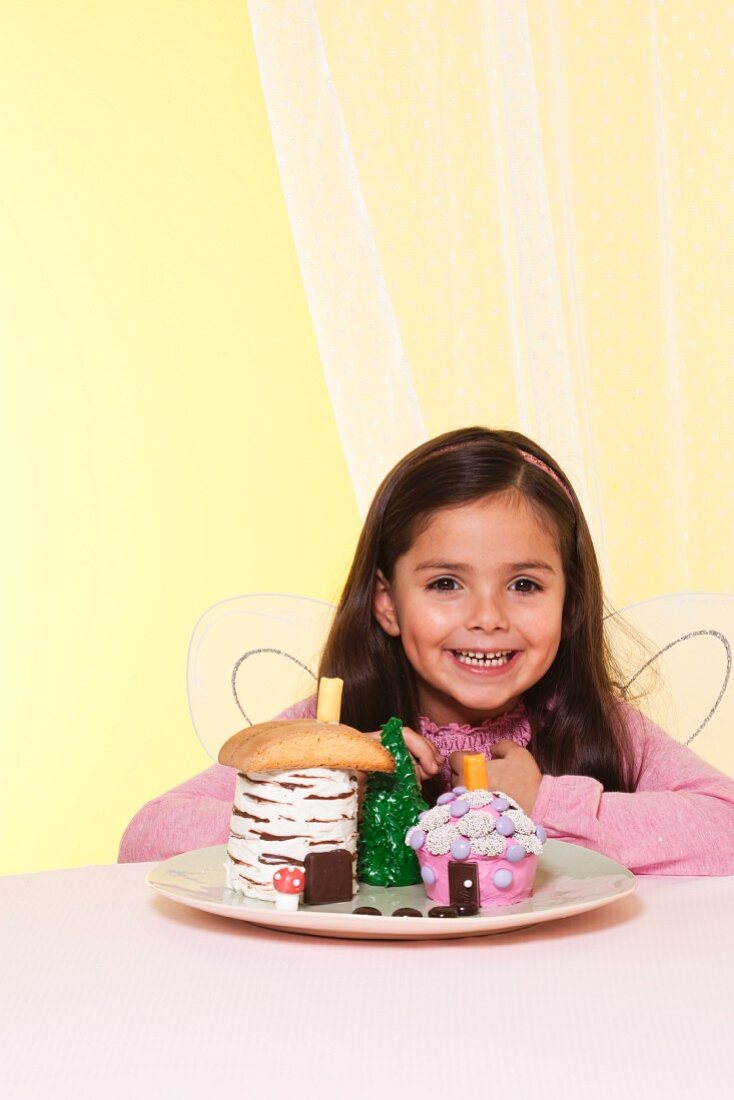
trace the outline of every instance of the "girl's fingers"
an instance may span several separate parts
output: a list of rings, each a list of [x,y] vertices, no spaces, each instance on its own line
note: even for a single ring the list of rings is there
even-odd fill
[[[451,753],[449,758],[452,775],[451,781],[453,787],[464,783],[464,758],[467,754],[463,751],[458,750]]]
[[[403,727],[403,735],[406,746],[414,760],[417,775],[421,781],[434,777],[440,770],[444,759],[434,745],[425,738],[408,727]],[[376,740],[380,740],[380,731],[371,731],[367,735]]]
[[[423,736],[406,727],[402,730],[406,746],[418,765],[418,774],[424,779],[432,777],[439,771],[441,764],[441,758],[434,746]]]
[[[521,747],[517,743],[510,740],[502,740],[495,743],[491,747],[492,759],[504,759],[513,751]]]

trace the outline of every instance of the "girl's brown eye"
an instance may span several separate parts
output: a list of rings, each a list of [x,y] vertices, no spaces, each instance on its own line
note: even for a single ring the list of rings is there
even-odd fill
[[[458,583],[453,578],[447,577],[441,577],[430,583],[428,587],[431,589],[442,591],[450,591],[454,590],[458,587]]]
[[[540,590],[540,585],[529,578],[520,578],[514,582],[512,586],[513,589],[522,593],[528,593]]]

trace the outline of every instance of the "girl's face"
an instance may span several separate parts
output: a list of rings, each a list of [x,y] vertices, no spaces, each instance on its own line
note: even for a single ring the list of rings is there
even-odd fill
[[[527,501],[517,493],[506,491],[469,504],[439,510],[396,564],[391,583],[378,572],[374,598],[374,615],[386,633],[399,637],[417,677],[420,711],[442,726],[453,722],[474,725],[514,708],[521,695],[542,677],[554,661],[561,638],[565,585],[562,563],[554,535],[539,520]]]

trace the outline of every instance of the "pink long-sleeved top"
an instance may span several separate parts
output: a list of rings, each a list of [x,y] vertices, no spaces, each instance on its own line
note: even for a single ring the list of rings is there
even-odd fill
[[[544,826],[549,836],[599,851],[639,874],[678,875],[734,875],[734,781],[699,758],[632,707],[620,704],[641,772],[635,793],[606,792],[597,780],[581,775],[543,776],[531,816]],[[118,862],[157,861],[188,850],[227,842],[237,771],[221,765],[215,765],[145,805],[130,822],[121,841]],[[491,757],[491,745],[508,738],[526,748],[531,740],[527,715],[521,703],[515,710],[476,727],[453,725],[441,728],[426,718],[420,720],[420,732],[440,750],[445,762],[441,777],[447,787],[451,776],[447,759],[452,751],[482,752]],[[314,717],[315,703],[311,698],[286,711],[281,717]]]

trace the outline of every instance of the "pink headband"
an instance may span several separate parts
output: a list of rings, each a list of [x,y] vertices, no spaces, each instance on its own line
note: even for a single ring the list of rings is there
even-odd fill
[[[521,449],[520,453],[526,461],[547,473],[562,489],[572,505],[574,504],[572,495],[568,487],[551,467],[534,455]]]

